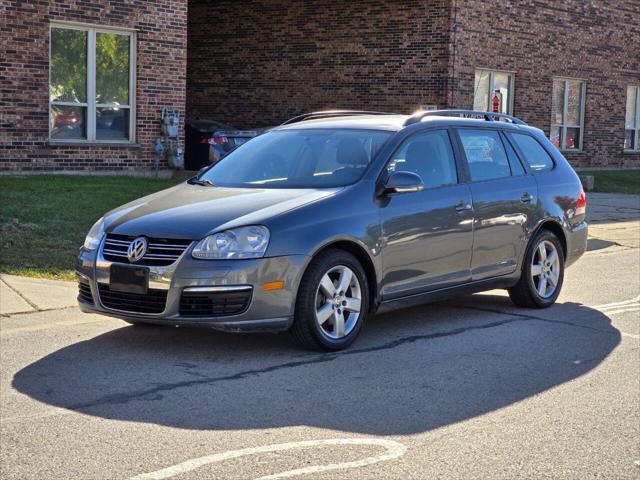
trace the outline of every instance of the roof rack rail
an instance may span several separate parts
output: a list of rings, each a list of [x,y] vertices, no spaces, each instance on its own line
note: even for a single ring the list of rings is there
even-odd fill
[[[370,115],[391,115],[387,112],[371,111],[349,110],[327,110],[325,111],[318,111],[302,114],[291,118],[282,123],[281,125],[286,125],[312,119],[328,118],[340,116]]]
[[[404,126],[411,125],[420,122],[424,118],[430,116],[460,116],[464,118],[482,118],[487,121],[496,121],[500,119],[505,119],[514,124],[521,125],[526,125],[526,123],[520,119],[510,115],[499,113],[470,110],[434,110],[430,111],[420,111],[412,115],[404,122]]]

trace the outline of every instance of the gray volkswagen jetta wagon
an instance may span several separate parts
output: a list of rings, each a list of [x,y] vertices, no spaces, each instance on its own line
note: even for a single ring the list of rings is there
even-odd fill
[[[140,199],[109,212],[92,226],[78,257],[79,303],[83,311],[113,316],[130,322],[178,326],[200,326],[229,331],[287,331],[305,347],[335,351],[350,346],[374,311],[404,307],[466,293],[504,287],[517,306],[542,309],[554,303],[562,289],[564,269],[578,259],[586,249],[587,227],[585,220],[586,197],[576,173],[540,130],[507,115],[458,110],[416,113],[412,116],[353,111],[318,112],[302,115],[247,142],[187,182]]]

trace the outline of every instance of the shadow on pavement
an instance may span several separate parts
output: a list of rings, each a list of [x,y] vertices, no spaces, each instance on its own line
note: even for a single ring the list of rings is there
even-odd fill
[[[543,312],[511,309],[505,296],[476,295],[452,302],[419,307],[374,317],[352,349],[338,354],[311,353],[294,349],[284,335],[235,335],[199,330],[126,326],[58,350],[17,372],[12,385],[19,391],[42,402],[99,417],[193,429],[249,429],[304,425],[370,434],[408,434],[422,432],[497,410],[584,375],[605,359],[620,342],[620,335],[603,313],[574,303],[559,304]]]
[[[610,247],[616,245],[616,243],[611,241],[603,240],[595,238],[589,238],[587,244],[587,251],[592,251],[605,249]]]

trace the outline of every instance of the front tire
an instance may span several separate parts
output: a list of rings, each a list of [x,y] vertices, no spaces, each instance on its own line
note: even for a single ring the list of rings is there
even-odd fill
[[[348,252],[336,249],[323,251],[313,259],[303,276],[297,295],[293,325],[290,331],[295,341],[306,348],[325,351],[335,351],[344,349],[352,344],[363,326],[369,313],[369,294],[367,278],[363,268],[357,259]]]
[[[524,259],[521,276],[517,284],[508,290],[511,299],[516,306],[528,308],[545,308],[551,306],[558,298],[562,287],[564,276],[564,254],[562,246],[557,236],[549,230],[541,230],[531,241]]]

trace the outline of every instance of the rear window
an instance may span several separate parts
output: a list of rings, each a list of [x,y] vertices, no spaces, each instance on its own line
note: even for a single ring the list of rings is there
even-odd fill
[[[529,135],[514,133],[509,133],[510,137],[522,153],[524,159],[533,171],[540,171],[551,170],[554,166],[553,160],[546,150],[541,146],[539,142]]]

